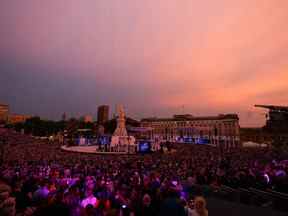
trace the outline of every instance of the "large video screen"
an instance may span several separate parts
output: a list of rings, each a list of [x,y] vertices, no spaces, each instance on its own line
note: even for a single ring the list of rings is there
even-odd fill
[[[98,138],[98,142],[102,145],[108,145],[110,142],[110,140],[108,136],[102,136]]]
[[[149,141],[139,141],[139,152],[142,153],[147,153],[151,152],[151,142]]]
[[[202,145],[203,144],[209,144],[209,140],[204,138],[200,138],[195,140],[197,141],[194,143]]]
[[[184,143],[194,143],[194,139],[191,137],[186,136],[184,137],[177,137],[176,140],[177,142]]]
[[[184,139],[184,143],[193,143],[194,142],[192,137],[185,137]]]
[[[189,136],[185,136],[183,137],[177,137],[177,142],[183,143],[187,143],[187,144],[191,143],[196,144],[209,144],[210,140],[206,138],[194,138]]]

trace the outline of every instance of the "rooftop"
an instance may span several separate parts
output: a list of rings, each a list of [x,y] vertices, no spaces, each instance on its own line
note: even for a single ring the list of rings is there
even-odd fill
[[[271,110],[283,111],[288,112],[288,106],[283,106],[269,105],[255,105],[255,107],[264,108]]]
[[[140,121],[145,122],[152,122],[159,121],[157,122],[164,121],[182,121],[189,120],[187,121],[196,120],[215,120],[232,119],[236,119],[238,120],[239,118],[237,114],[220,114],[217,116],[202,116],[196,117],[192,115],[188,114],[184,114],[186,115],[175,115],[171,118],[155,118],[157,117],[151,118],[145,118]]]

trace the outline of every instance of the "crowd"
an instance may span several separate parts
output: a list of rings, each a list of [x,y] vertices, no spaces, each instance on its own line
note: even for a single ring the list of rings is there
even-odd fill
[[[111,215],[168,215],[181,215],[204,216],[208,215],[205,199],[201,196],[202,192],[191,193],[199,185],[204,185],[216,191],[222,185],[227,185],[234,188],[247,188],[252,187],[264,190],[274,190],[288,193],[288,164],[281,155],[275,155],[268,149],[239,149],[224,153],[210,146],[176,144],[174,153],[156,153],[145,155],[89,155],[78,153],[62,152],[58,143],[47,143],[24,136],[15,137],[13,133],[5,133],[5,150],[3,155],[4,159],[0,169],[0,215],[70,215],[74,216]]]

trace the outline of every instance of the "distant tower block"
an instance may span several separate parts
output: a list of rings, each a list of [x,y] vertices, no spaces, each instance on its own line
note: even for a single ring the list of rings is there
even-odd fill
[[[113,136],[117,136],[124,137],[128,136],[125,124],[125,116],[124,109],[122,105],[118,105],[117,108],[118,115],[117,122],[117,127],[113,134]]]
[[[107,105],[102,105],[98,107],[97,119],[97,123],[101,125],[102,125],[109,120],[109,106]]]
[[[67,116],[65,112],[62,114],[62,121],[66,121],[67,120]]]

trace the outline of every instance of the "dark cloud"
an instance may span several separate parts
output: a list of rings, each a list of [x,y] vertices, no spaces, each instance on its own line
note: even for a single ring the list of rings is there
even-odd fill
[[[287,14],[288,5],[287,1],[261,0],[244,0],[238,1],[224,0],[184,1],[180,3],[174,0],[147,0],[143,2],[128,0],[124,2],[110,0],[85,2],[73,0],[69,1],[53,0],[42,2],[36,0],[22,1],[12,0],[0,3],[0,36],[0,102],[10,103],[13,112],[41,115],[50,118],[58,118],[64,111],[74,115],[81,115],[87,113],[95,114],[97,104],[110,104],[113,108],[116,103],[123,103],[130,115],[137,117],[156,115],[163,116],[183,112],[201,115],[234,112],[241,113],[241,124],[258,125],[264,123],[258,117],[251,120],[245,113],[256,103],[272,102],[276,104],[285,103],[285,93],[288,80],[287,70],[288,48]]]

